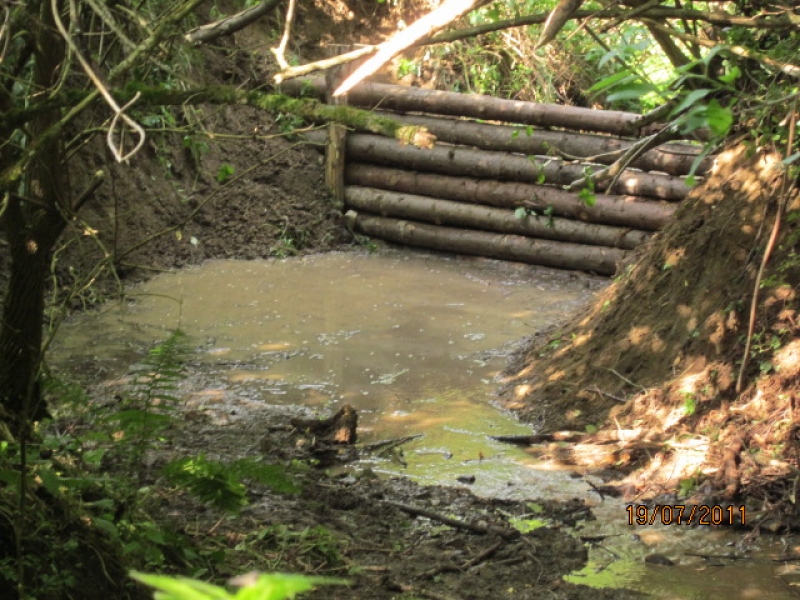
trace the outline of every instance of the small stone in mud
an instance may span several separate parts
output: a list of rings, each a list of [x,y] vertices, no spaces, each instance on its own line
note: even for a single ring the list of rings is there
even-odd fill
[[[459,482],[467,484],[474,484],[477,478],[473,475],[461,475],[456,478]]]
[[[657,554],[648,555],[644,558],[644,562],[650,564],[654,564],[664,566],[674,566],[675,564],[673,561],[664,555],[655,553]]]

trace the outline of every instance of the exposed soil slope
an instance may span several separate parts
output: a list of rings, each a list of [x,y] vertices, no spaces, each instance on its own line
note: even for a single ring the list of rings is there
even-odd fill
[[[602,293],[588,311],[564,329],[535,338],[510,371],[504,395],[505,403],[545,431],[603,425],[612,430],[633,429],[639,442],[646,440],[657,452],[638,484],[627,491],[637,495],[646,484],[671,490],[677,479],[695,477],[695,485],[707,480],[704,491],[725,491],[727,496],[761,483],[764,476],[787,472],[796,465],[797,445],[793,407],[800,367],[796,324],[798,271],[793,249],[797,239],[787,226],[770,265],[760,297],[754,340],[741,394],[736,393],[736,381],[746,339],[753,286],[778,207],[781,186],[779,156],[761,152],[750,155],[741,148],[722,153],[711,177],[681,206],[673,222],[637,254],[616,283]],[[678,465],[678,438],[689,435],[703,452],[701,458]],[[635,441],[626,455],[615,460],[630,461],[638,457]],[[786,220],[791,223],[798,207],[796,190]]]

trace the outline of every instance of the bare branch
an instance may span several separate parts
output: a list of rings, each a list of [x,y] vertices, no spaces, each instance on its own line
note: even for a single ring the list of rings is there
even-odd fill
[[[669,126],[656,133],[648,137],[637,141],[628,148],[620,158],[606,168],[593,174],[593,179],[596,185],[611,180],[607,186],[602,186],[611,191],[622,173],[636,158],[645,152],[677,137],[677,132],[675,128]],[[567,190],[572,191],[578,191],[583,188],[586,181],[582,178],[572,182],[567,186]]]
[[[235,32],[247,26],[276,8],[283,0],[265,0],[259,4],[240,12],[232,16],[201,26],[190,31],[184,36],[187,41],[194,44],[198,44],[207,43],[221,37]]]
[[[731,15],[719,10],[706,11],[669,7],[654,7],[642,12],[637,8],[630,10],[617,8],[601,10],[577,10],[571,16],[571,20],[593,19],[613,19],[619,23],[632,19],[645,17],[660,22],[670,19],[684,19],[688,21],[697,21],[706,22],[720,27],[741,26],[757,29],[774,29],[799,28],[786,14],[747,17]],[[426,40],[425,44],[446,43],[506,29],[544,23],[551,13],[538,13],[517,18],[498,21],[477,26],[438,34]]]
[[[774,68],[792,77],[800,78],[800,66],[773,59],[758,52],[753,51],[741,46],[723,45],[726,51],[738,56],[756,61]],[[667,28],[653,21],[648,21],[647,24],[651,32],[657,31],[661,31],[666,34],[692,43],[711,48],[720,47],[719,43]]]
[[[11,17],[11,12],[9,6],[4,6],[4,14],[3,23],[0,29],[0,43],[2,44],[2,48],[0,51],[0,65],[2,65],[9,48],[11,37],[12,37],[10,25]]]
[[[275,57],[281,69],[287,69],[289,65],[285,58],[285,53],[289,38],[294,17],[296,4],[296,0],[289,0],[289,4],[285,20],[285,26],[282,38],[278,48],[272,48],[271,51]]]
[[[125,162],[135,154],[144,145],[145,133],[142,127],[124,113],[125,109],[138,99],[138,95],[122,109],[120,107],[98,76],[92,69],[78,48],[69,32],[65,28],[60,16],[58,8],[58,0],[51,0],[51,7],[56,27],[78,60],[88,77],[115,113],[107,138],[108,144],[117,162]],[[123,155],[121,148],[114,143],[113,133],[120,118],[138,134],[139,139],[133,150]]]
[[[389,41],[382,45],[376,54],[361,65],[334,91],[333,96],[340,96],[346,93],[359,82],[374,73],[393,57],[420,40],[445,26],[464,14],[488,2],[490,0],[447,0],[444,4],[421,18],[405,29],[394,35]]]
[[[299,77],[320,70],[326,70],[338,65],[347,63],[374,52],[380,47],[378,46],[365,46],[338,56],[313,62],[304,65],[292,67],[288,66],[274,76],[275,82],[279,84],[285,80]]]
[[[553,10],[548,17],[543,28],[539,38],[534,47],[535,50],[548,44],[554,39],[564,26],[572,17],[575,12],[582,4],[584,0],[562,0]]]
[[[135,43],[129,38],[121,27],[117,23],[114,16],[106,5],[96,0],[84,0],[95,12],[99,16],[103,22],[115,35],[119,39],[121,43],[129,49],[135,48]]]

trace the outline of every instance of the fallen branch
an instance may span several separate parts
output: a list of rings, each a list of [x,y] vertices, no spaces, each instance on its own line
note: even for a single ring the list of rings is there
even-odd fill
[[[366,55],[373,53],[377,48],[377,46],[365,46],[349,52],[330,58],[317,61],[298,66],[287,66],[274,76],[274,81],[279,84],[286,80],[296,78],[320,70],[326,70],[339,65],[351,62]]]
[[[416,434],[414,435],[406,436],[399,438],[379,441],[363,446],[361,450],[368,452],[373,452],[377,450],[385,449],[386,447],[393,448],[416,439],[422,438],[424,434]]]
[[[196,44],[207,43],[221,37],[235,32],[247,26],[270,12],[280,4],[283,0],[266,0],[257,5],[242,11],[234,15],[196,28],[185,34],[185,39],[191,43]]]
[[[496,534],[506,539],[512,539],[516,538],[520,535],[518,531],[510,529],[504,529],[473,522],[457,520],[426,509],[392,501],[383,501],[383,504],[391,506],[409,514],[423,517],[440,522],[452,527],[466,530],[483,535],[490,534]]]
[[[565,442],[572,443],[611,443],[622,442],[627,443],[639,441],[657,442],[657,440],[647,439],[639,440],[643,433],[642,429],[634,429],[626,430],[621,429],[617,430],[605,430],[590,434],[583,431],[558,431],[549,433],[525,435],[489,436],[493,440],[505,443],[521,445],[528,445]]]
[[[731,560],[735,561],[740,560],[746,560],[750,561],[754,559],[748,556],[742,556],[727,554],[722,555],[712,554],[708,554],[692,552],[685,552],[684,554],[685,556],[698,557],[708,560],[717,560],[721,559],[726,560]]]
[[[596,185],[608,182],[607,189],[614,189],[620,177],[636,158],[644,153],[678,137],[677,129],[673,126],[668,126],[654,134],[638,141],[633,144],[611,165],[593,174],[593,180]],[[580,191],[586,183],[583,177],[572,182],[567,189],[571,191]]]

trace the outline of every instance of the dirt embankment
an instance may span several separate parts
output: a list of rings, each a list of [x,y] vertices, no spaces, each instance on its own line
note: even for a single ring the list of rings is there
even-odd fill
[[[604,291],[586,313],[564,329],[548,333],[529,345],[509,373],[504,394],[505,404],[546,431],[603,427],[632,434],[626,453],[617,453],[614,460],[645,469],[628,481],[627,494],[672,492],[682,479],[687,490],[729,499],[764,495],[774,500],[791,491],[791,482],[783,479],[797,468],[798,446],[794,413],[800,375],[796,289],[800,281],[795,249],[798,235],[791,230],[799,207],[796,190],[787,197],[781,196],[780,156],[736,150],[721,154],[714,172],[679,209],[673,222],[633,259],[613,286]],[[781,237],[762,282],[750,354],[740,391],[736,384],[745,349],[754,284],[780,202],[787,200],[788,214]],[[758,508],[766,522],[773,524],[782,516],[759,500]],[[687,459],[689,444],[695,458]]]

